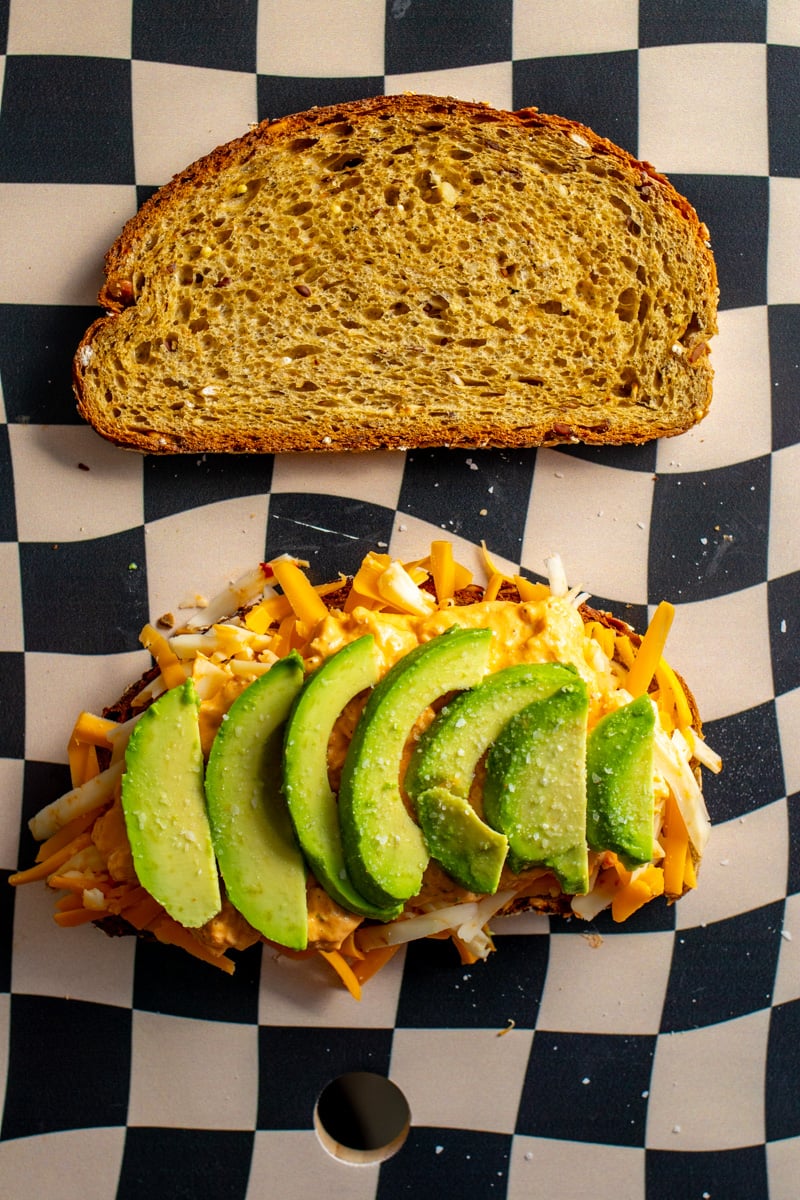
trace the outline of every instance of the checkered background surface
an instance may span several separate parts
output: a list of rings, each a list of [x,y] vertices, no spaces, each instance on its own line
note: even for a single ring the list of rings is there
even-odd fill
[[[526,917],[504,924],[493,959],[466,970],[441,943],[418,944],[371,983],[360,1006],[298,965],[252,949],[231,979],[167,949],[55,927],[44,887],[0,890],[0,1193],[14,1200],[190,1197],[194,1200],[428,1195],[697,1200],[796,1200],[800,1194],[800,570],[800,89],[800,3],[787,0],[0,0],[0,580],[0,863],[2,878],[33,859],[26,818],[67,787],[65,740],[76,711],[112,700],[147,662],[137,642],[141,624],[197,589],[210,592],[261,557],[291,551],[310,560],[316,579],[353,568],[368,547],[414,556],[445,529],[469,561],[483,538],[498,558],[538,575],[546,553],[561,551],[571,580],[641,622],[663,596],[677,604],[669,657],[691,682],[726,770],[706,783],[715,830],[698,891],[670,910],[655,903],[619,931],[600,917],[594,947],[579,926]],[[71,352],[94,313],[103,252],[143,198],[185,164],[261,119],[320,104],[402,89],[443,93],[573,116],[655,164],[693,201],[711,230],[722,285],[715,402],[708,420],[686,436],[641,448],[390,454],[343,458],[143,458],[110,448],[76,418],[69,382]],[[313,1132],[312,1109],[324,1084],[358,1068],[388,1074],[406,1093],[414,1124],[404,1149],[381,1167],[347,1168],[326,1155]]]

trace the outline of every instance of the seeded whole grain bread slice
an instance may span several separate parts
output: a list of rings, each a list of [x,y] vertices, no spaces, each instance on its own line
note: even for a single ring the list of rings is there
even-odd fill
[[[147,452],[361,450],[381,448],[527,446],[567,442],[634,443],[681,433],[705,416],[712,396],[708,341],[716,331],[717,278],[707,228],[664,176],[582,125],[528,108],[514,113],[440,97],[401,94],[321,108],[260,125],[189,167],[146,202],[109,251],[100,302],[108,311],[89,328],[74,358],[74,385],[80,412],[103,436],[125,447]]]

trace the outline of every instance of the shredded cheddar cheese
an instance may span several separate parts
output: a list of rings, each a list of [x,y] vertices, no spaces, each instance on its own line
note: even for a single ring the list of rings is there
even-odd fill
[[[437,601],[440,607],[445,607],[453,598],[455,591],[455,568],[452,543],[446,541],[438,540],[431,543],[431,569]]]
[[[323,600],[314,590],[307,577],[296,564],[288,560],[275,560],[271,565],[277,583],[281,586],[297,620],[312,626],[325,617],[327,610]]]
[[[167,689],[185,683],[186,675],[185,670],[166,638],[157,630],[153,626],[148,624],[143,628],[140,638],[141,643],[151,654],[159,667],[164,684]]]
[[[662,601],[658,606],[644,636],[629,672],[627,689],[634,698],[644,694],[647,690],[661,660],[668,633],[674,617],[674,608],[668,601]]]

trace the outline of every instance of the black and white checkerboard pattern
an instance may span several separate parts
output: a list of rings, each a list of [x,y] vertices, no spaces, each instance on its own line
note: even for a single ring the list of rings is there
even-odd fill
[[[137,642],[140,626],[196,589],[209,591],[265,555],[290,551],[308,559],[319,580],[353,568],[368,547],[413,557],[444,529],[469,561],[483,538],[498,558],[537,576],[547,553],[560,550],[573,581],[641,623],[664,596],[678,605],[669,657],[692,682],[725,773],[706,782],[715,833],[697,892],[672,909],[653,904],[620,932],[601,916],[590,931],[529,916],[505,924],[490,962],[464,969],[440,943],[417,944],[372,982],[359,1006],[337,987],[316,986],[315,969],[255,949],[241,956],[232,980],[167,949],[54,926],[45,889],[0,890],[0,1192],[11,1200],[137,1200],[145,1196],[243,1200],[455,1194],[467,1197],[794,1200],[800,1195],[800,627],[800,9],[797,0],[45,0],[0,0],[0,580],[0,875],[32,860],[26,818],[67,786],[65,739],[76,711],[112,700],[147,661]],[[681,438],[637,449],[391,454],[346,458],[142,458],[110,448],[77,420],[69,387],[70,354],[93,315],[103,251],[143,198],[191,160],[259,120],[318,104],[401,90],[445,93],[573,116],[659,166],[694,203],[711,229],[722,289],[715,406],[703,425]],[[405,1091],[414,1119],[406,1147],[384,1165],[355,1169],[330,1159],[312,1132],[314,1102],[328,1080],[358,1068],[387,1074]]]

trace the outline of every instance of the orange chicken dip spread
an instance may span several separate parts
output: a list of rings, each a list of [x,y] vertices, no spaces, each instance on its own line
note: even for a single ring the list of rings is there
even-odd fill
[[[451,542],[435,541],[424,559],[404,563],[384,553],[368,552],[355,576],[314,587],[300,561],[284,557],[262,564],[231,584],[191,621],[169,637],[154,625],[146,625],[140,639],[154,660],[153,669],[103,716],[81,712],[67,744],[72,788],[32,817],[29,829],[41,844],[34,866],[11,877],[13,886],[43,880],[57,895],[54,920],[63,927],[95,922],[108,932],[137,932],[176,946],[230,973],[235,965],[227,953],[263,941],[278,953],[300,958],[321,955],[357,999],[362,985],[407,942],[420,937],[449,938],[465,964],[486,958],[494,948],[489,924],[495,917],[529,909],[591,920],[606,907],[621,922],[657,896],[673,901],[692,888],[711,827],[700,787],[700,765],[717,772],[722,764],[703,739],[693,698],[662,654],[674,611],[666,601],[657,607],[642,639],[627,624],[587,606],[588,595],[568,586],[559,557],[547,560],[547,584],[498,570],[484,548],[485,583],[475,586],[470,572],[455,560]],[[297,653],[307,676],[340,649],[369,633],[373,637],[380,678],[412,651],[453,627],[491,631],[488,673],[519,664],[569,664],[586,685],[589,733],[604,717],[641,696],[649,696],[656,714],[652,756],[653,852],[651,861],[628,867],[613,850],[588,850],[588,890],[566,895],[555,872],[542,865],[503,866],[496,892],[482,895],[465,889],[431,857],[420,890],[394,919],[381,922],[346,909],[307,871],[308,946],[301,951],[278,945],[249,924],[221,889],[221,910],[196,929],[182,925],[140,884],[134,864],[121,798],[127,743],[143,712],[162,694],[192,679],[199,699],[199,732],[205,760],[235,699],[280,660]],[[344,760],[367,698],[363,692],[347,704],[335,722],[327,753],[330,788],[337,794]],[[400,778],[404,804],[413,811],[401,784],[412,752],[438,706],[428,705],[412,727],[401,762]],[[468,800],[480,815],[484,764],[477,764]]]

